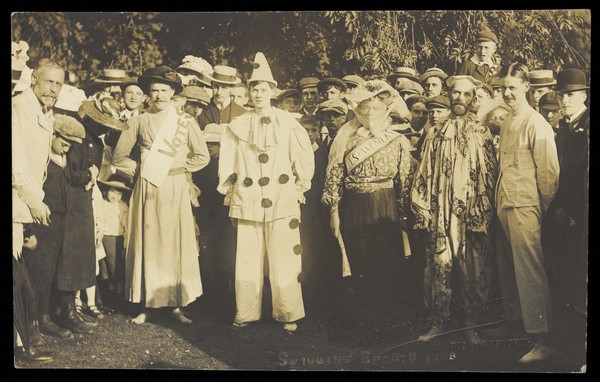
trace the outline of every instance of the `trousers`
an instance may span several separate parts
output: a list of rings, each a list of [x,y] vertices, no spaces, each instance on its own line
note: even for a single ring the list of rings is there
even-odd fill
[[[268,263],[268,275],[271,287],[272,301],[272,315],[275,320],[281,322],[293,322],[305,316],[301,285],[298,279],[302,269],[301,258],[302,248],[300,244],[299,221],[298,217],[288,217],[269,222],[259,222],[239,219],[237,226],[237,241],[235,271],[236,322],[241,323],[261,320],[262,299],[265,271],[265,258]]]

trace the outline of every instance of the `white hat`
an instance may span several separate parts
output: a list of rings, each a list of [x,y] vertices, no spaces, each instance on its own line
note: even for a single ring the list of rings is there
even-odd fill
[[[209,71],[213,70],[212,64],[211,66],[205,59],[191,55],[186,55],[183,59],[181,65],[175,69],[187,69],[196,72],[199,76],[202,72]]]
[[[474,85],[475,89],[482,87],[482,82],[469,75],[453,75],[455,76],[448,77],[446,81],[446,86],[447,84],[448,88],[452,88],[453,84],[458,81],[463,80],[467,80],[471,82]]]
[[[208,143],[219,143],[221,139],[223,133],[227,124],[222,124],[210,123],[205,126],[204,132],[205,141]]]
[[[257,52],[255,56],[253,67],[253,71],[250,78],[247,82],[249,84],[256,81],[263,81],[271,83],[277,86],[277,83],[274,79],[269,65],[266,58],[262,52]]]
[[[223,65],[215,65],[212,72],[206,71],[202,74],[206,75],[207,79],[213,82],[234,85],[241,83],[241,79],[237,75],[237,71],[235,68]]]
[[[58,94],[57,100],[54,107],[64,110],[78,112],[82,102],[86,100],[86,96],[83,90],[73,86],[66,84],[64,84]]]

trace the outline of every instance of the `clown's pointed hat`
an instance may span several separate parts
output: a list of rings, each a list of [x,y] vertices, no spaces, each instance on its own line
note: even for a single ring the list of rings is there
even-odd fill
[[[271,83],[277,86],[277,83],[274,79],[269,65],[266,58],[262,52],[257,52],[255,56],[252,73],[250,78],[248,81],[248,85],[256,81],[263,81]]]

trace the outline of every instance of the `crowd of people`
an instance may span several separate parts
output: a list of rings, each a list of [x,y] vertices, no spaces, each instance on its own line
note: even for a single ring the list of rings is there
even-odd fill
[[[146,69],[140,77],[129,77],[123,69],[107,68],[94,80],[76,86],[66,83],[65,69],[52,58],[41,58],[33,71],[27,67],[27,43],[13,41],[12,124],[13,274],[15,355],[36,362],[52,361],[52,353],[37,350],[45,336],[67,337],[72,333],[87,333],[115,308],[112,301],[127,301],[141,308],[131,323],[142,325],[163,307],[178,323],[193,324],[184,308],[201,296],[233,326],[241,329],[262,319],[264,293],[272,298],[272,317],[290,335],[299,330],[299,321],[308,314],[319,314],[344,335],[356,336],[388,320],[426,320],[428,326],[418,339],[427,342],[445,333],[457,320],[464,326],[467,339],[476,346],[483,338],[475,328],[489,320],[490,295],[497,292],[502,302],[503,331],[520,327],[534,339],[535,346],[518,361],[527,364],[548,359],[556,348],[554,310],[567,309],[587,317],[587,272],[589,119],[587,74],[578,69],[532,69],[521,63],[501,64],[496,53],[498,38],[491,30],[479,31],[473,56],[451,75],[434,66],[420,73],[414,68],[398,67],[388,76],[363,78],[357,74],[326,78],[308,77],[298,79],[296,88],[279,89],[264,53],[256,53],[251,76],[243,81],[237,69],[189,55],[177,67],[162,66]]]

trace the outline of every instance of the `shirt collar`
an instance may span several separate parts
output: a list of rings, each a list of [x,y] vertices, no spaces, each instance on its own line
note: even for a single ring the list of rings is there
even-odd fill
[[[587,109],[585,105],[585,103],[580,110],[572,115],[571,117],[566,116],[566,120],[568,123],[572,123],[572,121],[575,121],[580,122],[577,120],[579,120],[581,116]]]
[[[479,60],[479,58],[475,55],[474,54],[471,58],[471,61],[478,66],[481,66],[486,64],[491,67],[495,67],[497,65],[491,57],[488,61],[483,62]]]

